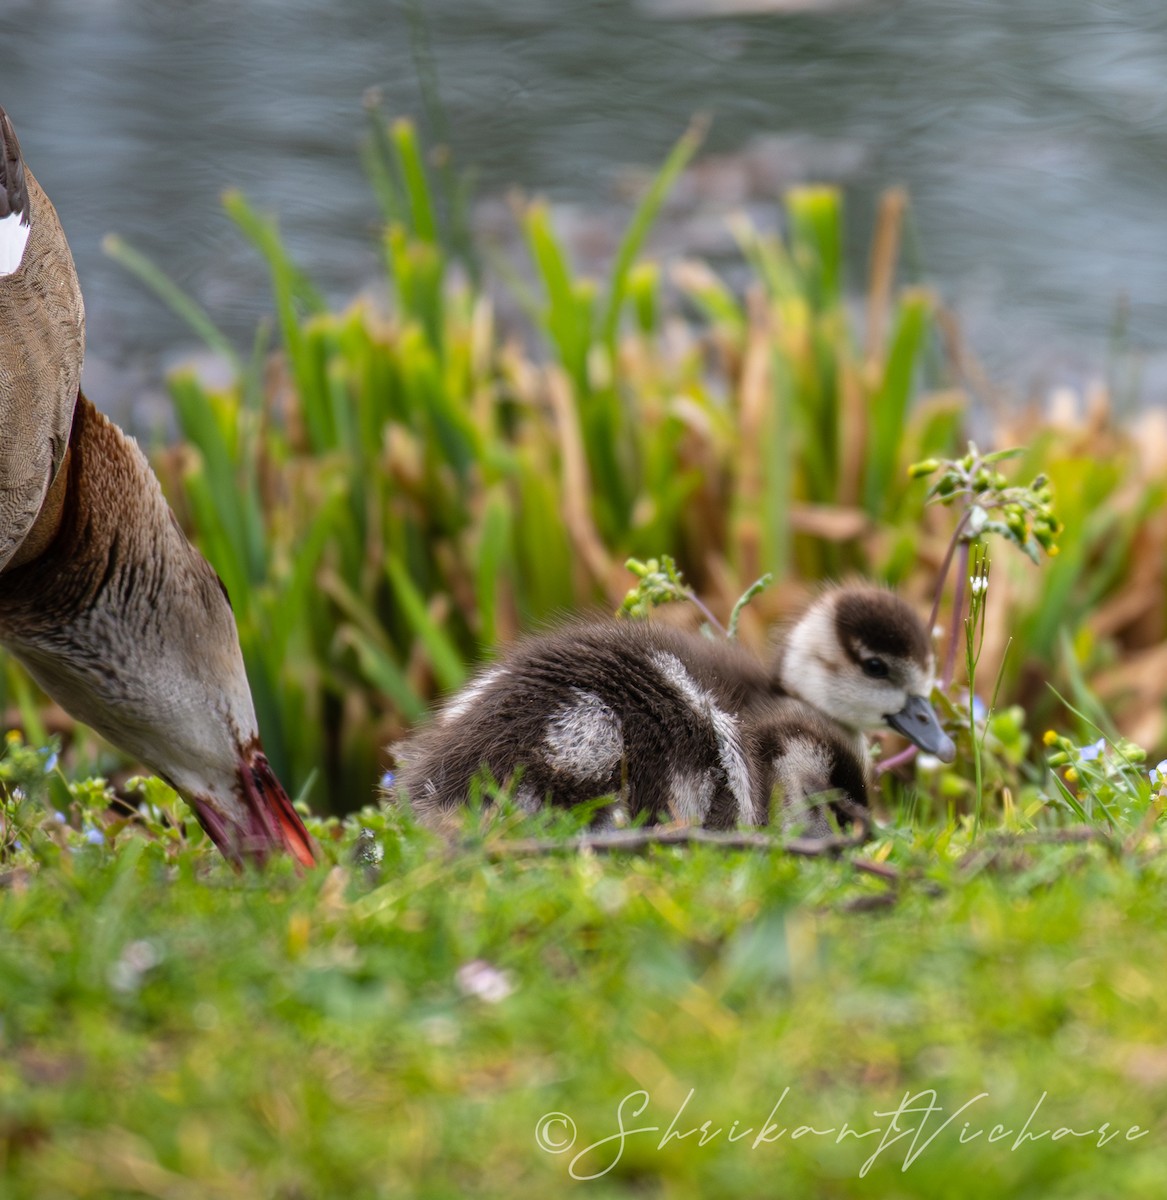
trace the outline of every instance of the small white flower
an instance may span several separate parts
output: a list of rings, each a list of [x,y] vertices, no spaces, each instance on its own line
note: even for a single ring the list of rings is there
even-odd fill
[[[140,973],[144,972],[157,965],[160,960],[160,955],[154,944],[148,940],[142,939],[131,942],[125,947],[122,957],[127,964]]]
[[[1156,767],[1150,771],[1150,780],[1153,785],[1158,786],[1167,781],[1167,758],[1159,762]]]
[[[108,982],[114,990],[123,993],[129,993],[137,991],[145,974],[159,963],[160,955],[153,943],[143,939],[128,943],[124,948],[119,958],[110,968],[108,974]]]
[[[978,597],[983,595],[987,592],[988,580],[985,576],[978,575],[970,579],[970,586],[971,592],[974,597]]]
[[[456,973],[456,983],[464,995],[477,997],[487,1003],[496,1004],[507,998],[515,989],[509,972],[500,970],[484,960],[478,959],[463,965]]]

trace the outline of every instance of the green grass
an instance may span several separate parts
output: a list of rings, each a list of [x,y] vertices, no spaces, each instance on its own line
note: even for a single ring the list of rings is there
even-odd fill
[[[967,856],[968,836],[897,831],[862,852],[902,868],[895,905],[882,906],[889,885],[840,862],[697,848],[624,856],[513,857],[496,829],[453,851],[391,814],[368,809],[359,821],[316,827],[335,866],[300,877],[283,864],[262,877],[234,875],[205,845],[177,848],[122,831],[115,846],[75,846],[33,875],[6,875],[0,913],[0,1165],[6,1197],[530,1197],[567,1194],[574,1155],[618,1132],[622,1101],[626,1128],[660,1128],[596,1147],[575,1162],[594,1196],[683,1197],[774,1195],[1086,1198],[1157,1195],[1167,1183],[1167,1065],[1161,1037],[1167,1006],[1157,969],[1167,934],[1166,861],[1157,845],[1126,853],[1098,845],[1018,845]],[[931,1118],[906,1171],[909,1144],[792,1134],[794,1128],[882,1130],[905,1097],[933,1091],[944,1112]],[[1143,1127],[1148,1136],[1098,1147],[1096,1137],[1011,1143],[1038,1102],[1030,1131]],[[535,1144],[540,1117],[566,1113],[577,1125],[573,1152],[553,1155]],[[659,1140],[692,1089],[676,1129],[754,1127],[745,1141]],[[368,825],[385,857],[378,867],[348,866],[358,823]],[[774,1103],[789,1089],[776,1120],[787,1136],[750,1148]],[[970,1108],[926,1146],[923,1139],[963,1104]],[[481,960],[477,981],[488,995],[475,995],[465,968]],[[994,1125],[1014,1132],[989,1146]]]

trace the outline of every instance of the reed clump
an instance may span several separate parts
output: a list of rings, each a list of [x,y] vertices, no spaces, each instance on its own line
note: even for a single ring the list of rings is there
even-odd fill
[[[741,593],[765,571],[776,581],[741,613],[741,637],[759,645],[820,579],[857,573],[886,580],[924,605],[933,598],[950,557],[955,515],[925,502],[928,484],[908,472],[914,462],[959,460],[967,445],[968,370],[939,297],[925,287],[899,285],[896,264],[906,198],[890,191],[880,209],[860,314],[845,293],[842,195],[833,188],[798,188],[783,196],[784,234],[764,235],[742,217],[733,230],[750,274],[746,288],[733,290],[706,263],[651,255],[647,238],[668,190],[699,148],[698,125],[680,139],[632,216],[606,279],[577,273],[546,204],[531,200],[517,212],[530,258],[529,283],[515,285],[530,329],[505,330],[458,221],[456,198],[439,195],[413,125],[372,114],[368,166],[384,214],[383,254],[391,301],[386,310],[363,298],[330,312],[282,242],[275,222],[230,192],[225,209],[269,267],[279,344],[240,361],[210,320],[123,243],[109,247],[237,364],[235,382],[215,391],[182,371],[169,380],[183,443],[154,457],[172,504],[230,589],[265,742],[276,769],[319,808],[345,812],[370,796],[387,746],[497,645],[568,610],[617,607],[633,580],[624,563],[667,552],[707,606],[726,620]],[[1019,554],[998,554],[981,620],[976,672],[991,694],[952,683],[953,710],[985,705],[985,735],[1009,714],[987,773],[916,777],[912,805],[968,807],[973,785],[980,803],[1036,812],[1064,804],[1066,787],[1034,749],[1052,722],[1075,748],[1123,733],[1145,746],[1162,746],[1167,668],[1164,477],[1167,431],[1151,417],[1123,425],[1098,395],[1080,412],[989,413],[992,445],[1025,447],[1006,468],[1011,480],[1046,479],[1061,523],[1056,557],[1038,568]],[[9,666],[6,687],[32,738],[47,732],[29,688]],[[940,589],[947,606],[967,589],[950,581]]]

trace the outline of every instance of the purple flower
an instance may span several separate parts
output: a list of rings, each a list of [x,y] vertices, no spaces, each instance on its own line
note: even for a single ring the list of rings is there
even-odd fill
[[[496,1004],[507,998],[514,991],[514,983],[509,972],[500,970],[484,960],[476,959],[458,968],[456,975],[456,983],[464,995],[476,997],[487,1003]]]
[[[1082,761],[1094,761],[1100,756],[1105,748],[1105,738],[1100,737],[1097,741],[1087,746],[1082,747],[1079,751],[1079,756]]]

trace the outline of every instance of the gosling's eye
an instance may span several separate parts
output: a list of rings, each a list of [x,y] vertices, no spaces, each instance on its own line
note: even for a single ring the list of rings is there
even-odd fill
[[[879,679],[888,677],[888,666],[886,662],[880,658],[876,657],[869,657],[861,661],[861,668],[868,677]]]

